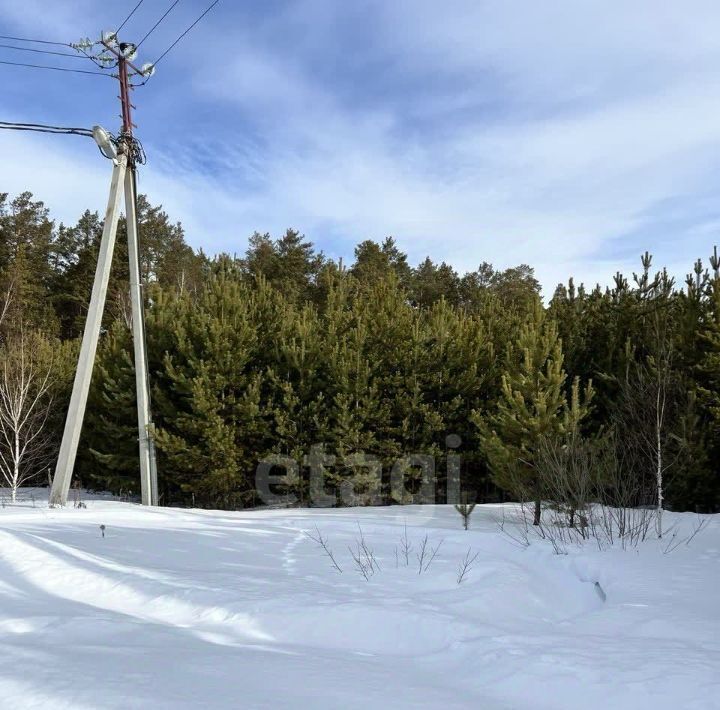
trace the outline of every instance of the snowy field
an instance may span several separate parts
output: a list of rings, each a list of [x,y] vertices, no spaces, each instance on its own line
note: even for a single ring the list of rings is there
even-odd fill
[[[4,708],[328,708],[627,709],[680,710],[720,708],[720,515],[690,543],[666,555],[658,541],[645,542],[639,549],[599,551],[591,545],[558,557],[546,542],[519,548],[497,529],[502,506],[478,506],[466,533],[456,512],[447,507],[424,507],[240,512],[154,509],[108,500],[86,500],[87,509],[49,509],[39,500],[0,508],[0,706]],[[355,567],[348,545],[356,549],[360,528],[377,564],[367,581]],[[427,533],[429,550],[443,541],[433,561],[419,575],[417,554]],[[470,548],[478,557],[461,584],[457,584],[458,565]],[[667,514],[666,523],[691,532],[696,516]],[[326,539],[343,573],[305,532],[317,535],[315,526]],[[402,550],[405,531],[412,548],[406,561]]]

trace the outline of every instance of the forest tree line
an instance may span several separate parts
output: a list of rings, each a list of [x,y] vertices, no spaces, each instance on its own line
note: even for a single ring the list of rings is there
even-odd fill
[[[686,283],[676,283],[645,254],[633,276],[615,275],[612,287],[587,289],[570,281],[544,301],[530,265],[497,271],[487,262],[466,275],[429,258],[413,267],[392,239],[360,242],[349,266],[329,259],[293,229],[278,239],[255,233],[244,256],[208,256],[187,246],[182,227],[142,196],[140,200],[141,275],[145,290],[149,360],[161,503],[233,508],[257,504],[254,477],[258,461],[277,454],[302,462],[318,447],[333,460],[327,485],[337,486],[364,466],[358,454],[380,460],[388,473],[394,461],[407,454],[429,454],[435,459],[441,487],[451,435],[454,453],[462,454],[462,488],[481,501],[507,499],[541,500],[562,487],[574,514],[578,484],[567,485],[557,471],[577,468],[579,459],[607,472],[612,457],[614,478],[600,485],[618,489],[618,481],[634,481],[628,505],[657,504],[677,510],[720,511],[720,261],[716,253],[692,265]],[[0,193],[0,481],[5,487],[46,484],[55,466],[103,225],[97,213],[85,212],[73,227],[55,223],[44,204],[27,192],[13,197]],[[135,399],[125,227],[121,219],[102,334],[76,467],[76,478],[84,487],[134,494],[139,488]],[[297,476],[286,478],[285,488],[306,502],[308,481],[302,465]]]

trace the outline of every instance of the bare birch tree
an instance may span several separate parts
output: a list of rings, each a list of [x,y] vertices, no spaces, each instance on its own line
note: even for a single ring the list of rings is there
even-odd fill
[[[638,358],[633,347],[627,343],[625,359],[627,363],[625,375],[619,382],[619,394],[614,413],[614,423],[617,430],[626,441],[626,449],[635,451],[633,463],[636,469],[632,474],[651,478],[656,512],[656,529],[659,539],[663,534],[663,518],[666,473],[676,464],[677,452],[670,456],[671,442],[678,438],[673,434],[677,424],[678,405],[681,398],[680,385],[674,364],[676,354],[672,331],[672,294],[674,281],[664,269],[651,280],[649,276],[651,257],[647,252],[642,258],[643,274],[634,276],[640,301],[639,318],[646,330],[646,354]]]
[[[29,335],[21,329],[17,333],[10,335],[0,346],[0,473],[6,485],[10,488],[13,502],[15,502],[18,488],[29,482],[45,469],[51,456],[50,433],[46,427],[51,411],[53,400],[52,386],[53,360],[50,343],[38,333]]]

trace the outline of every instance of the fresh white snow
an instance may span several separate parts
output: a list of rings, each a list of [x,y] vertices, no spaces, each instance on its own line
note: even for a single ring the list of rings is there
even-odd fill
[[[622,709],[683,710],[720,708],[720,515],[691,542],[663,555],[667,542],[647,541],[637,549],[600,551],[590,543],[561,557],[540,540],[523,550],[497,529],[503,506],[477,506],[466,533],[455,510],[444,506],[229,512],[143,508],[131,503],[85,499],[87,508],[50,509],[39,499],[0,508],[0,706],[4,708],[303,708],[339,708]],[[350,551],[360,537],[359,526],[380,567],[367,581],[355,570]],[[443,544],[427,570],[419,575],[416,554],[426,533],[429,545]],[[665,523],[681,535],[691,533],[696,516],[667,513]],[[319,546],[305,535],[318,527],[343,570],[340,574]],[[457,567],[470,548],[477,558],[462,584],[457,585]],[[406,529],[413,547],[407,567],[400,545]]]

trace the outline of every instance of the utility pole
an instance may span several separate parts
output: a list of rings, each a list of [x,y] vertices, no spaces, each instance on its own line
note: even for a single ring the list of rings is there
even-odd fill
[[[79,442],[101,325],[114,249],[121,197],[127,166],[127,156],[120,152],[113,170],[109,197],[91,297],[65,426],[50,496],[50,505],[62,505],[66,503]]]
[[[105,47],[118,57],[118,64],[123,127],[120,141],[125,144],[129,159],[128,167],[125,177],[125,194],[132,319],[136,386],[141,489],[141,500],[144,505],[157,505],[158,500],[156,459],[154,446],[150,407],[150,392],[148,372],[144,306],[140,268],[137,213],[136,166],[131,144],[133,128],[129,78],[127,54],[134,50],[134,46],[120,44],[118,50],[105,40]]]
[[[150,399],[143,300],[139,258],[136,177],[136,144],[133,134],[130,69],[137,75],[148,76],[148,67],[138,69],[129,58],[135,52],[135,46],[129,43],[119,43],[115,35],[101,39],[106,51],[117,59],[122,121],[122,131],[116,143],[117,150],[94,284],[65,427],[50,497],[50,504],[64,505],[67,500],[85,412],[106,297],[118,223],[121,191],[124,187],[128,248],[137,405],[139,455],[141,483],[141,498],[143,505],[158,505],[158,495],[156,461],[150,408]]]

